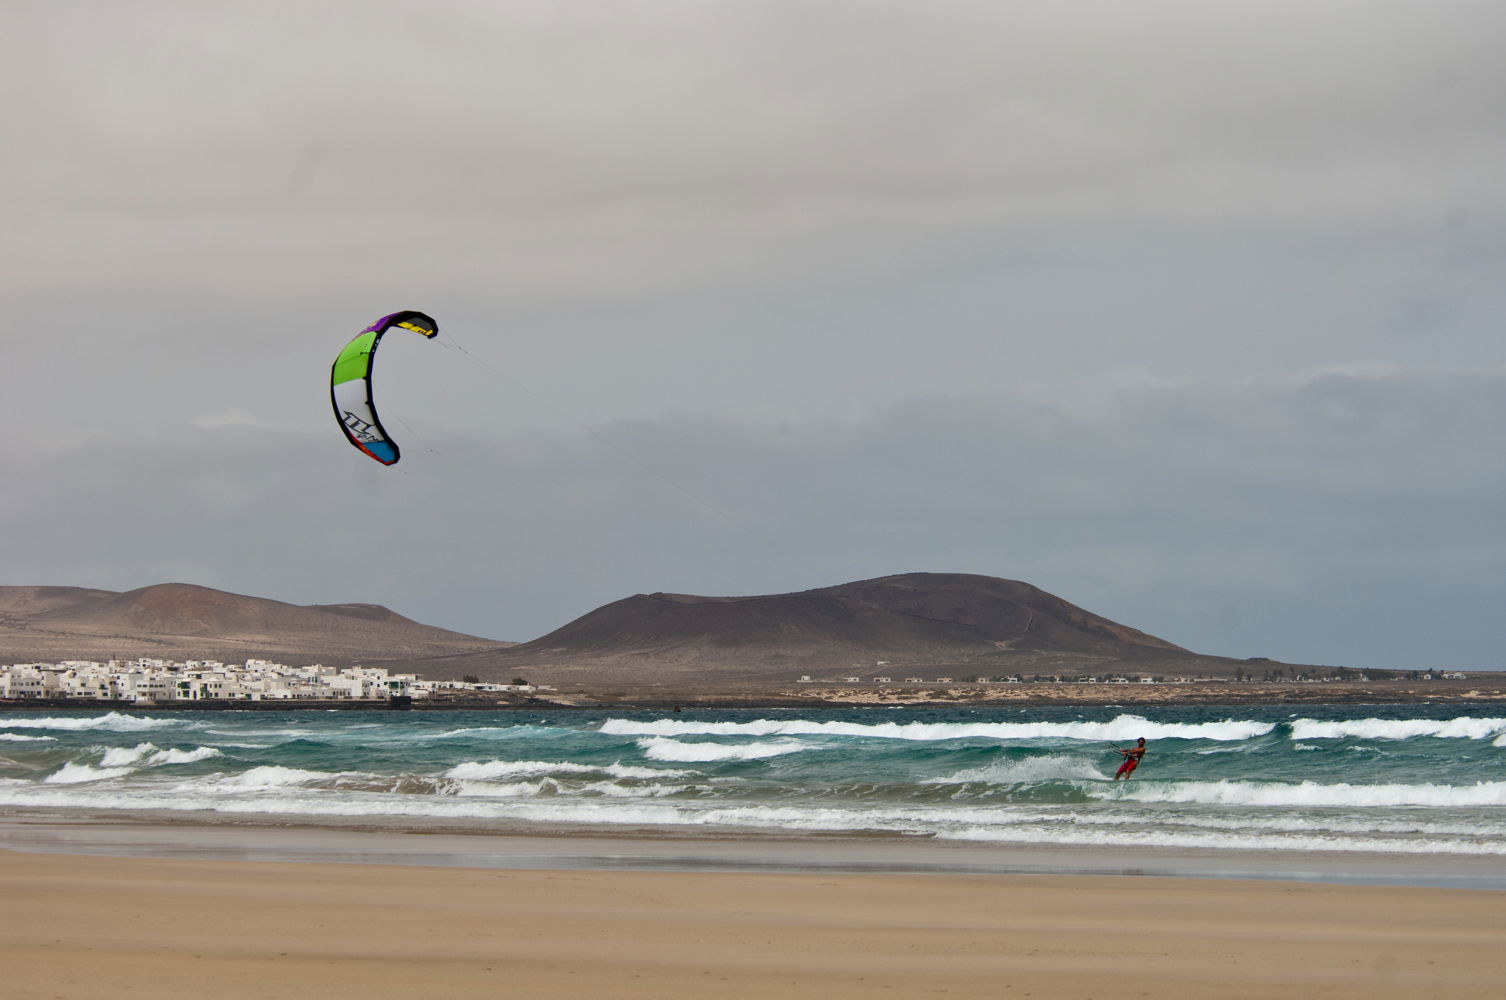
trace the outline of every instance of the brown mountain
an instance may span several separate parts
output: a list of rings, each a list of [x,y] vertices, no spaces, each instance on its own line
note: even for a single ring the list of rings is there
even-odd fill
[[[370,660],[409,660],[505,648],[509,644],[422,625],[377,605],[355,604],[301,606],[173,582],[122,593],[69,587],[0,587],[0,663],[147,657],[174,659],[212,658],[233,661],[249,657],[274,658],[293,664],[320,662],[336,664]]]
[[[803,674],[832,676],[860,669],[869,675],[882,660],[888,673],[939,666],[993,673],[1066,670],[1098,662],[1191,666],[1205,659],[1169,642],[1093,614],[1026,583],[976,575],[913,573],[788,594],[745,597],[709,597],[668,593],[640,594],[603,606],[541,638],[503,650],[463,655],[427,665],[433,677],[472,673],[489,680],[522,673],[531,679],[642,684],[691,681],[789,681]]]
[[[1093,614],[1026,583],[975,575],[912,573],[788,594],[741,597],[714,597],[661,593],[636,595],[605,605],[534,641],[515,645],[418,624],[384,607],[367,604],[295,605],[184,584],[164,584],[122,593],[71,587],[0,587],[0,663],[116,658],[217,659],[274,658],[286,663],[369,664],[416,671],[425,677],[506,680],[521,674],[536,681],[623,689],[744,687],[787,682],[806,674],[819,679],[849,675],[1043,675],[1116,672],[1231,674],[1237,661],[1197,655],[1166,641]]]

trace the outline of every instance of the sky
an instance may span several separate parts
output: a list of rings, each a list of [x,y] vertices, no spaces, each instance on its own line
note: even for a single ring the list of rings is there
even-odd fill
[[[423,623],[522,642],[635,592],[767,595],[905,572],[965,572],[1026,581],[1091,611],[1203,653],[1349,666],[1506,668],[1506,335],[1506,4],[1481,2],[833,0],[657,2],[2,2],[7,26],[0,99],[8,146],[0,164],[0,338],[0,584],[128,589],[176,581],[297,603],[376,602]],[[434,316],[440,337],[386,336],[375,364],[375,403],[404,458],[384,468],[347,444],[329,407],[328,368],[345,341],[379,317],[406,308]]]

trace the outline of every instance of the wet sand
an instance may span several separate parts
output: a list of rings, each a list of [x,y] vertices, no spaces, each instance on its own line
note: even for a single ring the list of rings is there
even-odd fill
[[[1272,851],[1095,845],[1014,844],[892,836],[784,834],[713,829],[640,831],[534,826],[502,831],[491,821],[370,825],[370,821],[323,817],[319,825],[287,825],[283,817],[240,814],[231,822],[159,814],[126,816],[66,815],[43,811],[0,811],[0,849],[31,852],[235,861],[279,861],[505,869],[687,871],[728,872],[939,874],[1058,874],[1199,877],[1506,890],[1506,870],[1497,856],[1438,853],[1385,854],[1345,851]]]
[[[381,998],[444,997],[720,998],[977,997],[1333,998],[1498,997],[1506,977],[1506,893],[1464,889],[1131,876],[499,869],[100,856],[0,850],[0,958],[4,996],[16,998]]]

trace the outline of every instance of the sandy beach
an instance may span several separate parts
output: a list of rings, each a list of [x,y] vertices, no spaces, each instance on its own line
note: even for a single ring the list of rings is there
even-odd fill
[[[789,873],[486,869],[112,857],[0,851],[0,960],[8,998],[44,998],[537,997],[980,997],[1333,998],[1498,997],[1506,977],[1506,893],[1476,890],[1128,876]]]

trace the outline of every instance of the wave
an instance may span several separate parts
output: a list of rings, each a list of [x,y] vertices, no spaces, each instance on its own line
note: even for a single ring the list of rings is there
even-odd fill
[[[1473,807],[1506,805],[1506,781],[1476,783],[1472,785],[1410,784],[1357,785],[1344,783],[1328,784],[1309,781],[1294,783],[1225,781],[1211,782],[1183,782],[1114,786],[1103,789],[1089,789],[1087,793],[1094,798],[1106,800],[1125,800],[1143,803],[1172,803],[1290,807]]]
[[[458,739],[509,739],[521,737],[536,737],[555,733],[571,731],[558,728],[534,724],[468,727],[436,732],[416,734],[411,738],[422,740],[431,741]]]
[[[329,773],[276,765],[264,765],[251,768],[238,774],[220,776],[217,783],[227,788],[244,789],[270,789],[301,785],[317,781],[336,779],[338,775]]]
[[[444,777],[472,780],[493,780],[540,775],[553,775],[564,774],[583,775],[604,773],[614,778],[635,779],[657,779],[689,776],[695,772],[678,770],[635,767],[618,763],[598,766],[566,762],[493,760],[486,762],[465,762],[454,766],[443,773]]]
[[[1506,855],[1506,843],[1499,839],[1431,833],[1418,837],[1290,831],[1148,827],[1137,829],[1076,824],[1045,813],[1017,821],[981,810],[885,810],[739,805],[704,807],[635,794],[629,798],[539,796],[519,787],[514,795],[396,796],[344,797],[332,800],[303,795],[265,799],[231,799],[206,793],[137,795],[82,789],[32,787],[23,797],[8,788],[0,788],[0,801],[35,806],[81,806],[95,809],[197,811],[225,814],[262,814],[311,818],[322,816],[455,820],[470,819],[543,824],[626,828],[691,827],[837,834],[871,832],[959,841],[1114,847],[1171,847],[1268,851],[1370,852],[1404,854]]]
[[[1292,740],[1357,738],[1370,739],[1401,740],[1422,737],[1461,739],[1483,739],[1493,736],[1499,737],[1495,745],[1502,745],[1499,738],[1506,737],[1506,718],[1457,717],[1449,720],[1408,719],[1392,720],[1373,718],[1335,721],[1299,719],[1290,724]]]
[[[211,726],[207,727],[209,733],[216,736],[232,736],[240,738],[271,739],[278,742],[295,741],[299,738],[317,735],[327,735],[329,730],[291,727],[284,727],[261,729],[247,724],[233,728]]]
[[[150,742],[140,742],[132,747],[112,747],[104,752],[104,756],[98,764],[108,768],[130,767],[135,764],[144,767],[159,767],[164,764],[192,764],[221,756],[220,749],[213,747],[197,747],[192,750],[163,750]]]
[[[705,722],[662,719],[653,720],[607,719],[598,727],[601,733],[635,736],[723,735],[728,736],[838,736],[930,742],[971,738],[1003,740],[1072,739],[1091,741],[1131,741],[1143,735],[1146,739],[1194,739],[1228,741],[1246,740],[1265,735],[1276,729],[1276,723],[1234,719],[1200,723],[1156,723],[1136,715],[1121,715],[1108,722],[902,723],[865,724],[840,721],[782,720],[763,719],[750,722]]]
[[[192,750],[167,749],[160,751],[147,760],[148,767],[165,764],[176,764],[191,763],[222,756],[222,751],[217,748],[200,746]]]
[[[126,748],[111,748],[105,751],[101,761],[102,767],[113,768],[135,766],[154,766],[190,763],[221,756],[222,752],[218,748],[200,746],[193,750],[162,749],[149,742]]]
[[[108,767],[98,768],[85,764],[71,762],[65,764],[57,771],[43,779],[44,784],[75,784],[106,780],[119,777],[130,773],[132,769],[128,767]]]
[[[670,782],[628,786],[611,780],[572,783],[550,777],[502,783],[430,778],[417,790],[429,794],[389,794],[398,789],[378,775],[336,774],[277,769],[258,783],[236,785],[203,780],[172,785],[136,786],[95,780],[109,775],[107,770],[75,765],[68,780],[45,785],[0,782],[0,803],[25,806],[299,816],[402,817],[418,820],[479,819],[507,822],[632,827],[713,827],[730,830],[826,833],[873,833],[941,839],[1063,845],[1178,847],[1254,850],[1356,851],[1506,855],[1506,832],[1499,821],[1436,820],[1431,812],[1374,821],[1359,811],[1312,814],[1200,814],[1152,806],[1106,814],[1095,805],[1068,808],[965,805],[960,804],[871,806],[855,804],[733,802],[683,798],[684,787]]]
[[[1000,761],[958,771],[951,775],[923,780],[921,784],[933,785],[981,782],[996,785],[1028,784],[1066,780],[1107,780],[1108,776],[1090,762],[1080,757],[1058,754],[1053,754],[1016,760]]]
[[[110,712],[103,716],[87,717],[72,717],[8,718],[0,722],[0,729],[47,729],[63,731],[85,731],[98,730],[120,732],[135,732],[179,725],[180,721],[173,719],[155,719]]]
[[[1405,840],[1345,836],[1245,834],[1212,831],[1204,832],[1135,832],[1082,829],[1051,829],[975,827],[938,832],[937,839],[952,840],[1124,847],[1128,846],[1218,849],[1222,850],[1392,853],[1415,854],[1506,855],[1506,843],[1443,839]]]
[[[1439,812],[1416,810],[1391,814],[1389,818],[1367,809],[1317,812],[1243,809],[1189,813],[1174,807],[1150,813],[1074,813],[1067,817],[1073,825],[1119,826],[1154,824],[1159,827],[1190,828],[1238,832],[1246,834],[1273,832],[1280,833],[1409,836],[1450,836],[1501,839],[1506,833],[1506,827],[1499,822],[1447,818],[1437,818]],[[1060,823],[1064,818],[1059,811],[1053,820]]]
[[[648,759],[670,762],[699,762],[760,760],[815,749],[812,745],[796,740],[784,740],[747,744],[730,744],[685,742],[661,736],[652,736],[636,741]]]
[[[377,827],[460,821],[481,828],[707,829],[755,837],[785,833],[1137,847],[1143,845],[1210,848],[1506,855],[1506,774],[1500,770],[1506,720],[1465,718],[1463,712],[1506,717],[1500,707],[1310,707],[1145,709],[1147,718],[1113,707],[1088,723],[1074,710],[1047,712],[731,712],[681,718],[617,712],[570,713],[567,723],[528,722],[508,713],[353,720],[348,714],[253,713],[186,716],[84,710],[61,717],[0,716],[1,759],[0,806],[81,811],[165,811],[177,816],[268,813],[268,822],[319,823],[321,817],[369,817]],[[1107,746],[1140,737],[1165,741],[1132,783],[1114,785]],[[1392,713],[1438,719],[1372,719]]]
[[[626,785],[613,781],[565,782],[550,777],[539,780],[504,783],[462,781],[450,783],[439,793],[457,797],[522,799],[526,800],[565,797],[577,798],[632,799],[663,798],[682,794],[685,789],[681,785],[656,783]]]
[[[150,743],[143,743],[131,748],[112,748],[105,751],[101,762],[104,767],[122,767],[135,764],[147,754],[159,750],[156,746]]]

